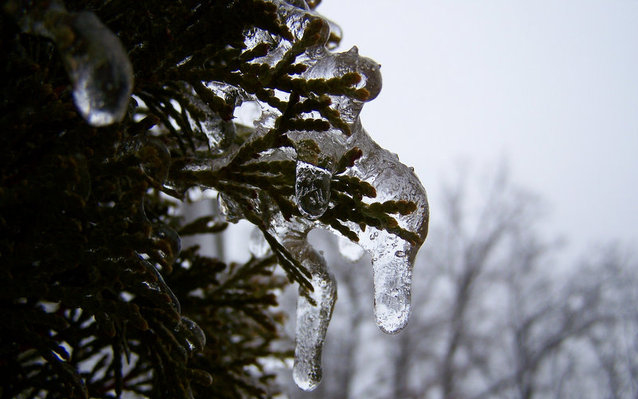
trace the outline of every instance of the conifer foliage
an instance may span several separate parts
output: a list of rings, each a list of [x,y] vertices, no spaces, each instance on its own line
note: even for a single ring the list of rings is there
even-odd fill
[[[0,14],[0,53],[3,75],[0,87],[0,368],[1,398],[109,398],[128,392],[147,398],[211,398],[270,397],[276,390],[260,359],[287,359],[293,351],[274,349],[272,343],[280,337],[283,315],[273,311],[277,291],[292,281],[300,285],[301,314],[298,318],[297,380],[309,390],[319,382],[321,346],[335,298],[334,281],[322,260],[308,245],[304,235],[321,225],[356,242],[374,255],[377,318],[383,331],[397,332],[408,318],[411,263],[427,232],[427,203],[423,189],[412,172],[368,138],[357,116],[364,102],[376,97],[381,87],[378,65],[352,51],[334,54],[329,51],[339,43],[339,28],[313,11],[319,1],[211,0],[65,1],[48,0],[4,0]],[[186,224],[176,210],[196,187],[217,190],[229,221],[244,218],[259,227],[272,250],[241,265],[201,256],[197,247],[181,248],[180,236],[223,233],[227,223],[209,215]],[[262,111],[253,124],[240,124],[235,117],[240,106],[256,102]],[[317,325],[303,324],[309,313],[325,321]],[[318,330],[307,338],[299,334],[300,326]],[[288,280],[273,273],[277,266],[285,270]]]

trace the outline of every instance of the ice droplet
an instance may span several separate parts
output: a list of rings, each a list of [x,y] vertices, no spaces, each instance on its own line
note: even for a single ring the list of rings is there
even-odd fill
[[[185,342],[188,350],[191,354],[202,351],[206,344],[206,338],[205,334],[199,325],[189,318],[185,316],[181,316],[180,324],[175,328],[175,332],[181,335]]]
[[[112,32],[91,12],[68,12],[61,1],[54,0],[48,3],[24,5],[25,9],[14,4],[10,11],[18,21],[23,30],[51,38],[56,45],[73,86],[73,99],[78,110],[84,119],[93,126],[104,126],[120,121],[126,112],[133,85],[133,71],[126,52],[116,35]]]
[[[295,192],[297,204],[300,211],[303,215],[310,219],[316,219],[320,217],[324,214],[328,207],[330,199],[330,181],[332,174],[327,170],[303,161],[298,161],[296,167],[296,173]]]
[[[334,276],[329,272],[324,258],[311,247],[304,237],[285,241],[284,246],[309,270],[312,275],[311,283],[314,289],[309,295],[316,304],[314,307],[305,296],[300,295],[297,304],[296,327],[296,342],[293,371],[293,378],[296,384],[302,389],[308,391],[315,389],[321,381],[322,375],[321,359],[323,344],[336,299],[336,282]]]
[[[165,256],[165,259],[168,264],[173,264],[177,257],[178,257],[181,250],[181,239],[178,233],[166,224],[157,224],[153,226],[153,232],[156,240]]]
[[[127,55],[119,39],[91,12],[81,12],[70,15],[68,27],[72,33],[73,40],[68,41],[60,39],[56,41],[67,71],[73,84],[73,96],[76,106],[85,120],[93,126],[105,126],[121,120],[126,112],[133,85],[133,76],[132,67]]]
[[[338,243],[338,247],[339,251],[343,257],[352,262],[356,262],[362,258],[365,251],[359,245],[344,237],[339,237]]]
[[[251,232],[249,241],[248,246],[249,251],[254,257],[259,258],[265,257],[266,255],[270,253],[271,249],[263,234],[260,229],[255,227]]]

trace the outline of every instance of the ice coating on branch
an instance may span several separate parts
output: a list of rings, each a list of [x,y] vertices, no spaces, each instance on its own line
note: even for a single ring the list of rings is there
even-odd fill
[[[112,32],[91,12],[67,12],[62,2],[56,1],[35,3],[20,1],[11,1],[4,8],[12,12],[24,31],[48,37],[53,40],[60,54],[73,87],[73,99],[78,110],[84,119],[93,126],[104,126],[120,121],[125,115],[133,87],[133,76],[132,67],[125,50],[116,35]]]
[[[265,239],[260,229],[255,227],[252,231],[249,238],[248,248],[250,252],[254,257],[259,258],[265,257],[266,255],[270,253],[270,247],[268,243]]]
[[[357,99],[341,95],[331,95],[332,104],[339,113],[342,120],[352,127],[356,123],[359,121],[359,115],[363,106],[363,101],[370,101],[377,97],[381,90],[382,85],[382,81],[379,64],[368,58],[359,56],[358,49],[355,45],[348,51],[340,53],[330,53],[321,58],[306,72],[305,77],[312,79],[322,78],[325,79],[340,77],[348,73],[356,73],[360,76],[361,80],[355,85],[354,89],[363,90],[360,94],[365,96]]]
[[[322,216],[328,207],[330,199],[330,180],[332,175],[328,170],[303,161],[298,161],[296,167],[295,195],[298,207],[301,213],[309,219],[316,219]]]
[[[228,148],[235,137],[235,124],[230,121],[223,120],[219,114],[210,109],[210,107],[196,95],[196,90],[189,84],[185,82],[180,82],[181,87],[187,101],[189,102],[190,108],[187,112],[188,121],[193,131],[200,131],[207,137],[210,151],[214,153],[219,153]],[[231,94],[237,93],[238,89],[230,90],[227,85],[223,85],[216,82],[211,82],[205,86],[214,91],[219,90],[219,91],[226,90]],[[237,103],[240,104],[241,100],[237,97]]]
[[[178,233],[167,225],[162,223],[153,226],[153,233],[164,254],[165,261],[170,265],[172,265],[177,257],[178,257],[181,250],[181,239]]]
[[[311,303],[305,296],[300,295],[297,304],[296,327],[296,343],[294,359],[293,378],[296,384],[302,389],[308,391],[315,389],[321,381],[322,375],[321,359],[323,344],[336,299],[336,283],[334,277],[329,271],[323,257],[313,249],[304,237],[287,238],[283,245],[309,270],[312,275],[311,283],[314,290],[309,294],[315,304]]]
[[[219,210],[221,214],[225,220],[231,223],[236,223],[243,218],[243,214],[239,205],[222,193],[219,193],[218,198],[218,204]]]

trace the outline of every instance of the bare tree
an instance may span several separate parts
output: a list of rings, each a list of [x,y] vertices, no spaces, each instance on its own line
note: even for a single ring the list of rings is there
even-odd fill
[[[486,181],[480,181],[478,193],[470,191],[468,175],[463,175],[442,191],[428,244],[418,258],[413,289],[413,313],[408,327],[400,334],[389,339],[377,338],[378,344],[386,349],[374,362],[356,362],[356,353],[364,350],[357,345],[366,330],[361,324],[370,290],[360,267],[335,267],[341,295],[328,339],[324,360],[338,375],[326,375],[323,387],[317,393],[294,396],[308,398],[316,397],[349,398],[365,397],[406,399],[429,398],[459,399],[508,398],[526,399],[551,397],[610,398],[635,398],[638,391],[638,310],[638,272],[632,271],[630,255],[622,256],[620,250],[599,250],[574,266],[562,264],[560,241],[547,239],[542,232],[542,207],[536,196],[518,188],[509,180],[505,169],[501,169]],[[369,370],[364,367],[381,363],[383,370]],[[336,252],[335,247],[326,246],[329,257]],[[339,263],[338,256],[328,262]],[[368,390],[360,385],[372,383]]]

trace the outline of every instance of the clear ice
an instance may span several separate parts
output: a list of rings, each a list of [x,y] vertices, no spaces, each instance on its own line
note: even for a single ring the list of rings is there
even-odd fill
[[[74,38],[72,42],[56,41],[67,70],[73,84],[73,96],[76,106],[85,120],[93,126],[106,126],[121,120],[125,116],[133,85],[133,72],[128,56],[119,40],[93,13],[87,12],[72,14],[66,27],[73,32]]]
[[[328,207],[330,199],[330,182],[332,175],[328,170],[303,161],[298,161],[296,167],[295,195],[298,207],[301,213],[309,219],[316,219],[322,216]]]
[[[222,193],[218,193],[218,206],[221,216],[227,221],[231,223],[236,223],[243,218],[243,214],[239,205]]]
[[[18,0],[15,16],[24,31],[45,36],[53,40],[60,54],[73,87],[73,98],[76,106],[82,117],[92,126],[104,126],[120,121],[126,113],[133,86],[133,71],[126,52],[116,35],[112,32],[91,12],[67,12],[63,4],[59,1],[52,0],[43,11],[40,4],[21,9],[22,4]]]
[[[374,280],[375,315],[377,324],[382,331],[391,334],[399,332],[406,326],[409,317],[412,269],[420,244],[411,242],[385,230],[370,227],[364,232],[359,228],[359,245],[367,251],[372,257]],[[365,154],[345,173],[370,183],[375,187],[377,194],[374,202],[397,201],[402,200],[414,202],[417,210],[406,215],[393,215],[401,228],[416,233],[422,242],[427,234],[429,210],[425,190],[412,170],[400,162],[397,156],[383,149],[370,139],[362,128],[356,131],[352,138],[357,141],[357,145]],[[357,226],[352,226],[352,230],[357,230]]]

